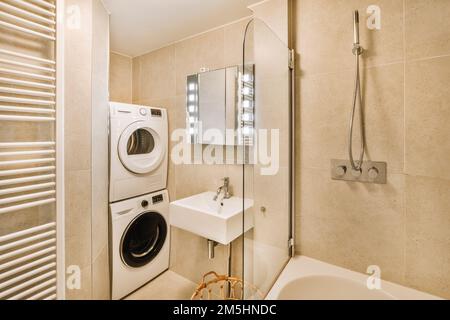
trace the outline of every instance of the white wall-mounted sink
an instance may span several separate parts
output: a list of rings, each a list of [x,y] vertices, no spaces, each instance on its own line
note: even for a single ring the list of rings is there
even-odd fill
[[[229,244],[240,236],[245,232],[253,228],[253,210],[249,210],[253,205],[253,200],[234,197],[222,201],[220,196],[218,201],[214,201],[215,192],[207,192],[193,196],[170,203],[170,215],[171,225],[225,245]],[[243,208],[245,208],[245,221],[243,221]]]

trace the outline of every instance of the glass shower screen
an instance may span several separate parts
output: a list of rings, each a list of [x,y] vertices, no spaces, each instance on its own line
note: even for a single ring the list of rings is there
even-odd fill
[[[261,299],[266,296],[289,259],[288,241],[290,236],[290,182],[291,172],[290,168],[291,150],[290,146],[291,104],[291,83],[289,63],[289,48],[262,20],[253,19],[247,27],[243,44],[243,82],[251,80],[253,95],[249,100],[243,91],[241,108],[249,108],[240,114],[251,113],[252,123],[253,128],[242,130],[241,134],[246,136],[242,138],[253,142],[246,146],[245,159],[243,166],[243,199],[253,199],[253,205],[249,210],[244,207],[243,232],[243,276],[248,288],[245,292],[245,299]],[[252,66],[253,75],[246,75],[247,66]],[[241,119],[241,126],[245,127],[247,122]],[[250,133],[252,139],[247,138]],[[252,227],[247,224],[252,223]]]

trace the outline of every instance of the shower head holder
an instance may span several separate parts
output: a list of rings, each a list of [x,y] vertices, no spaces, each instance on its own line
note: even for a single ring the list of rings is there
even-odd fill
[[[357,55],[359,56],[363,54],[364,52],[364,48],[358,43],[359,44],[354,44],[353,47],[352,51],[355,56]]]

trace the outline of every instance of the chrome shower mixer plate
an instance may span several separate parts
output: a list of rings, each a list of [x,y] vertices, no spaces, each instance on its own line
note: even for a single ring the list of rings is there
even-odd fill
[[[387,163],[385,162],[364,161],[359,171],[353,169],[351,164],[349,160],[342,160],[332,159],[331,162],[331,174],[333,180],[336,180],[365,183],[382,184],[387,184]]]

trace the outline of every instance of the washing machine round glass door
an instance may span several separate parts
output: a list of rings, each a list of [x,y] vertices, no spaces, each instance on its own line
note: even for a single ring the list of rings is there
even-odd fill
[[[134,268],[139,268],[144,266],[151,262],[159,253],[163,247],[167,236],[167,225],[163,216],[155,212],[146,212],[141,214],[131,222],[123,234],[120,248],[120,252],[123,262],[128,266]]]
[[[149,127],[145,121],[139,121],[132,124],[125,129],[119,139],[118,150],[119,157],[124,167],[129,171],[136,174],[146,174],[151,172],[158,168],[164,158],[166,151],[160,136],[156,131]]]

